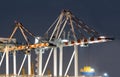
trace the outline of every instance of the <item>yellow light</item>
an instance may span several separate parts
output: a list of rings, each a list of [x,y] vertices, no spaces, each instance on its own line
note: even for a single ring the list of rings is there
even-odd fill
[[[95,72],[95,70],[89,66],[84,66],[81,70],[80,68],[80,72]]]

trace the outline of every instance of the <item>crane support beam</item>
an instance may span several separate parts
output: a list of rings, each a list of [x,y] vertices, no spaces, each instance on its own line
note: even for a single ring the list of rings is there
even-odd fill
[[[54,63],[53,68],[54,66],[53,70],[54,68],[54,76],[57,77],[57,48],[54,48],[54,54],[53,55]]]
[[[22,69],[26,59],[27,55],[25,54],[24,58],[20,67],[20,68],[18,72],[18,77],[20,74]]]
[[[74,70],[74,76],[77,77],[78,75],[78,46],[76,44],[74,47],[75,56],[74,57],[74,68],[75,72]]]
[[[31,75],[31,54],[30,53],[26,54],[28,55],[28,75]]]
[[[59,47],[60,51],[59,56],[60,54],[59,61],[59,76],[62,77],[63,75],[62,76],[63,68],[63,47],[61,46]]]
[[[39,65],[38,72],[39,72],[38,75],[41,76],[42,76],[42,56],[43,52],[41,50],[38,54],[38,62],[39,60],[38,65],[39,63],[38,67]]]
[[[67,76],[67,74],[71,64],[75,54],[75,50],[72,55],[68,65],[66,70],[64,76]]]
[[[6,53],[4,52],[0,61],[0,68],[1,66]]]
[[[16,51],[14,51],[13,54],[13,74],[16,75]]]
[[[6,55],[6,76],[9,76],[9,53],[7,47],[7,45],[5,49]]]

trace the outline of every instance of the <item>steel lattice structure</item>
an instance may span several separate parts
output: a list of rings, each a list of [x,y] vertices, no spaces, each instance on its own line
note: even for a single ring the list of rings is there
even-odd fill
[[[6,76],[9,76],[9,52],[12,52],[13,54],[13,75],[15,76],[19,76],[21,72],[23,66],[27,56],[28,58],[28,75],[31,75],[31,56],[32,54],[28,53],[32,50],[30,49],[35,49],[35,53],[37,54],[38,63],[37,68],[37,75],[40,76],[44,76],[45,74],[46,69],[48,65],[48,63],[53,52],[53,62],[54,60],[53,67],[53,76],[67,76],[67,74],[68,72],[73,59],[74,59],[74,76],[78,76],[78,46],[83,47],[84,47],[90,44],[105,42],[113,40],[113,38],[109,38],[104,36],[100,36],[100,34],[96,31],[93,29],[89,28],[87,24],[86,24],[80,19],[79,19],[70,12],[72,11],[66,10],[62,10],[59,16],[58,17],[46,32],[44,37],[43,38],[37,37],[25,28],[21,23],[17,22],[15,22],[16,25],[10,37],[8,38],[1,38],[0,45],[0,49],[1,53],[3,53],[2,57],[0,61],[0,67],[2,63],[5,56],[6,54]],[[66,70],[64,74],[63,73],[63,47],[67,47],[69,46],[73,46],[74,48],[71,58],[69,62]],[[17,29],[21,29],[20,30],[26,42],[26,44],[24,45],[20,45],[16,44],[16,39],[14,38],[13,37]],[[16,51],[22,52],[23,51],[26,53],[24,57],[23,61],[19,70],[17,71],[16,66],[17,68],[16,61]],[[50,52],[49,54],[45,65],[43,69],[42,65],[42,56],[46,49],[50,48]],[[34,44],[30,44],[30,43],[26,34],[26,33],[33,37],[35,39],[35,43]],[[57,52],[57,48],[59,48],[59,61],[57,58],[58,54]],[[57,62],[58,60],[59,62],[59,67],[58,69]],[[58,71],[59,69],[59,74],[58,74],[57,70]]]

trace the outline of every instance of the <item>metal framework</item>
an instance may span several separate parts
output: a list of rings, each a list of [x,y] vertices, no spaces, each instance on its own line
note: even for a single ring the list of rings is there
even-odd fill
[[[67,74],[73,59],[74,59],[74,76],[78,76],[78,46],[84,47],[88,45],[89,44],[104,42],[112,40],[113,39],[99,36],[98,32],[97,32],[94,30],[90,28],[81,20],[80,20],[73,15],[69,10],[63,10],[56,20],[54,22],[46,32],[45,35],[44,39],[45,37],[49,43],[51,43],[55,45],[57,47],[51,48],[51,50],[49,54],[48,58],[45,65],[43,69],[43,73],[41,68],[38,70],[42,71],[37,74],[42,76],[44,75],[49,61],[52,54],[53,52],[53,76],[67,76]],[[68,66],[64,74],[63,73],[63,47],[67,47],[65,46],[73,46],[74,48],[73,53],[70,60],[68,64]],[[57,48],[59,48],[59,61],[57,58],[58,53]],[[65,32],[69,33],[66,35],[68,35],[66,38],[65,33]],[[35,39],[39,42],[36,43],[40,43],[42,41]],[[38,65],[41,66],[42,66],[42,62]],[[59,63],[59,67],[58,69],[57,63]],[[40,68],[42,67],[37,67]],[[59,74],[58,72],[59,69]],[[70,38],[71,37],[73,38]],[[42,53],[41,54],[42,56]]]
[[[37,66],[36,64],[37,70],[37,75],[40,76],[44,76],[45,74],[45,72],[53,52],[53,76],[58,76],[62,77],[63,76],[67,76],[69,69],[73,59],[74,59],[74,76],[78,77],[78,46],[83,47],[88,46],[86,45],[91,44],[105,42],[113,40],[113,38],[109,38],[101,36],[99,36],[98,32],[90,28],[81,20],[76,17],[68,10],[63,10],[56,20],[55,21],[50,27],[45,34],[45,36],[43,39],[39,37],[34,36],[31,32],[26,29],[21,23],[15,21],[16,25],[11,35],[8,39],[4,40],[3,38],[2,42],[0,39],[0,49],[1,53],[3,53],[2,57],[0,61],[0,66],[2,65],[4,57],[6,56],[6,76],[8,76],[10,75],[9,70],[9,52],[12,52],[13,54],[13,75],[15,76],[19,76],[20,74],[26,59],[27,57],[28,65],[28,75],[32,75],[31,66],[31,58],[32,54],[30,54],[31,49],[35,49],[35,52],[37,56]],[[74,48],[73,52],[67,67],[65,73],[63,73],[63,52],[63,48],[69,46],[73,46]],[[26,42],[26,45],[17,45],[15,40],[12,44],[11,42],[15,39],[13,37],[17,29],[21,29],[20,30]],[[17,64],[16,57],[17,59],[16,52],[16,51],[25,52],[25,55],[22,62],[19,70],[15,67],[17,67],[16,62]],[[50,50],[50,52],[47,59],[45,64],[43,68],[42,65],[43,59],[42,61],[44,51],[49,48]],[[30,44],[30,43],[27,36],[26,37],[26,33],[27,33],[35,39],[35,43],[34,44]],[[59,48],[59,52],[58,54],[57,48]],[[59,53],[59,61],[57,57]],[[59,63],[59,66],[57,66],[57,63]],[[6,41],[5,43],[3,42]],[[59,69],[59,74],[58,72]],[[17,74],[17,70],[18,72]],[[66,34],[67,33],[69,34]]]

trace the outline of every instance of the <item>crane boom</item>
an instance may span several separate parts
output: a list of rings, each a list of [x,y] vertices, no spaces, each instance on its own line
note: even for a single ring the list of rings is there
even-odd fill
[[[7,45],[7,49],[10,53],[10,51],[14,51],[27,50],[37,48],[44,47],[48,47],[49,45],[49,43],[38,43],[40,44],[35,44],[25,45],[21,45],[17,46],[14,44],[0,44],[5,46],[3,46],[3,49],[1,49],[1,52],[5,52],[4,51]]]
[[[104,37],[103,36],[101,37],[89,39],[81,39],[83,40],[79,39],[77,41],[71,40],[73,41],[63,42],[62,43],[62,39],[59,43],[59,40],[57,43],[51,42],[53,43],[49,42],[46,42],[34,44],[26,45],[20,45],[10,44],[0,43],[0,52],[4,52],[7,45],[7,49],[10,53],[10,51],[16,51],[25,50],[29,50],[37,48],[47,47],[48,48],[55,47],[59,47],[60,45],[65,46],[70,46],[77,45],[84,46],[88,44],[99,43],[103,42],[112,41],[113,39],[114,38],[110,38]]]

